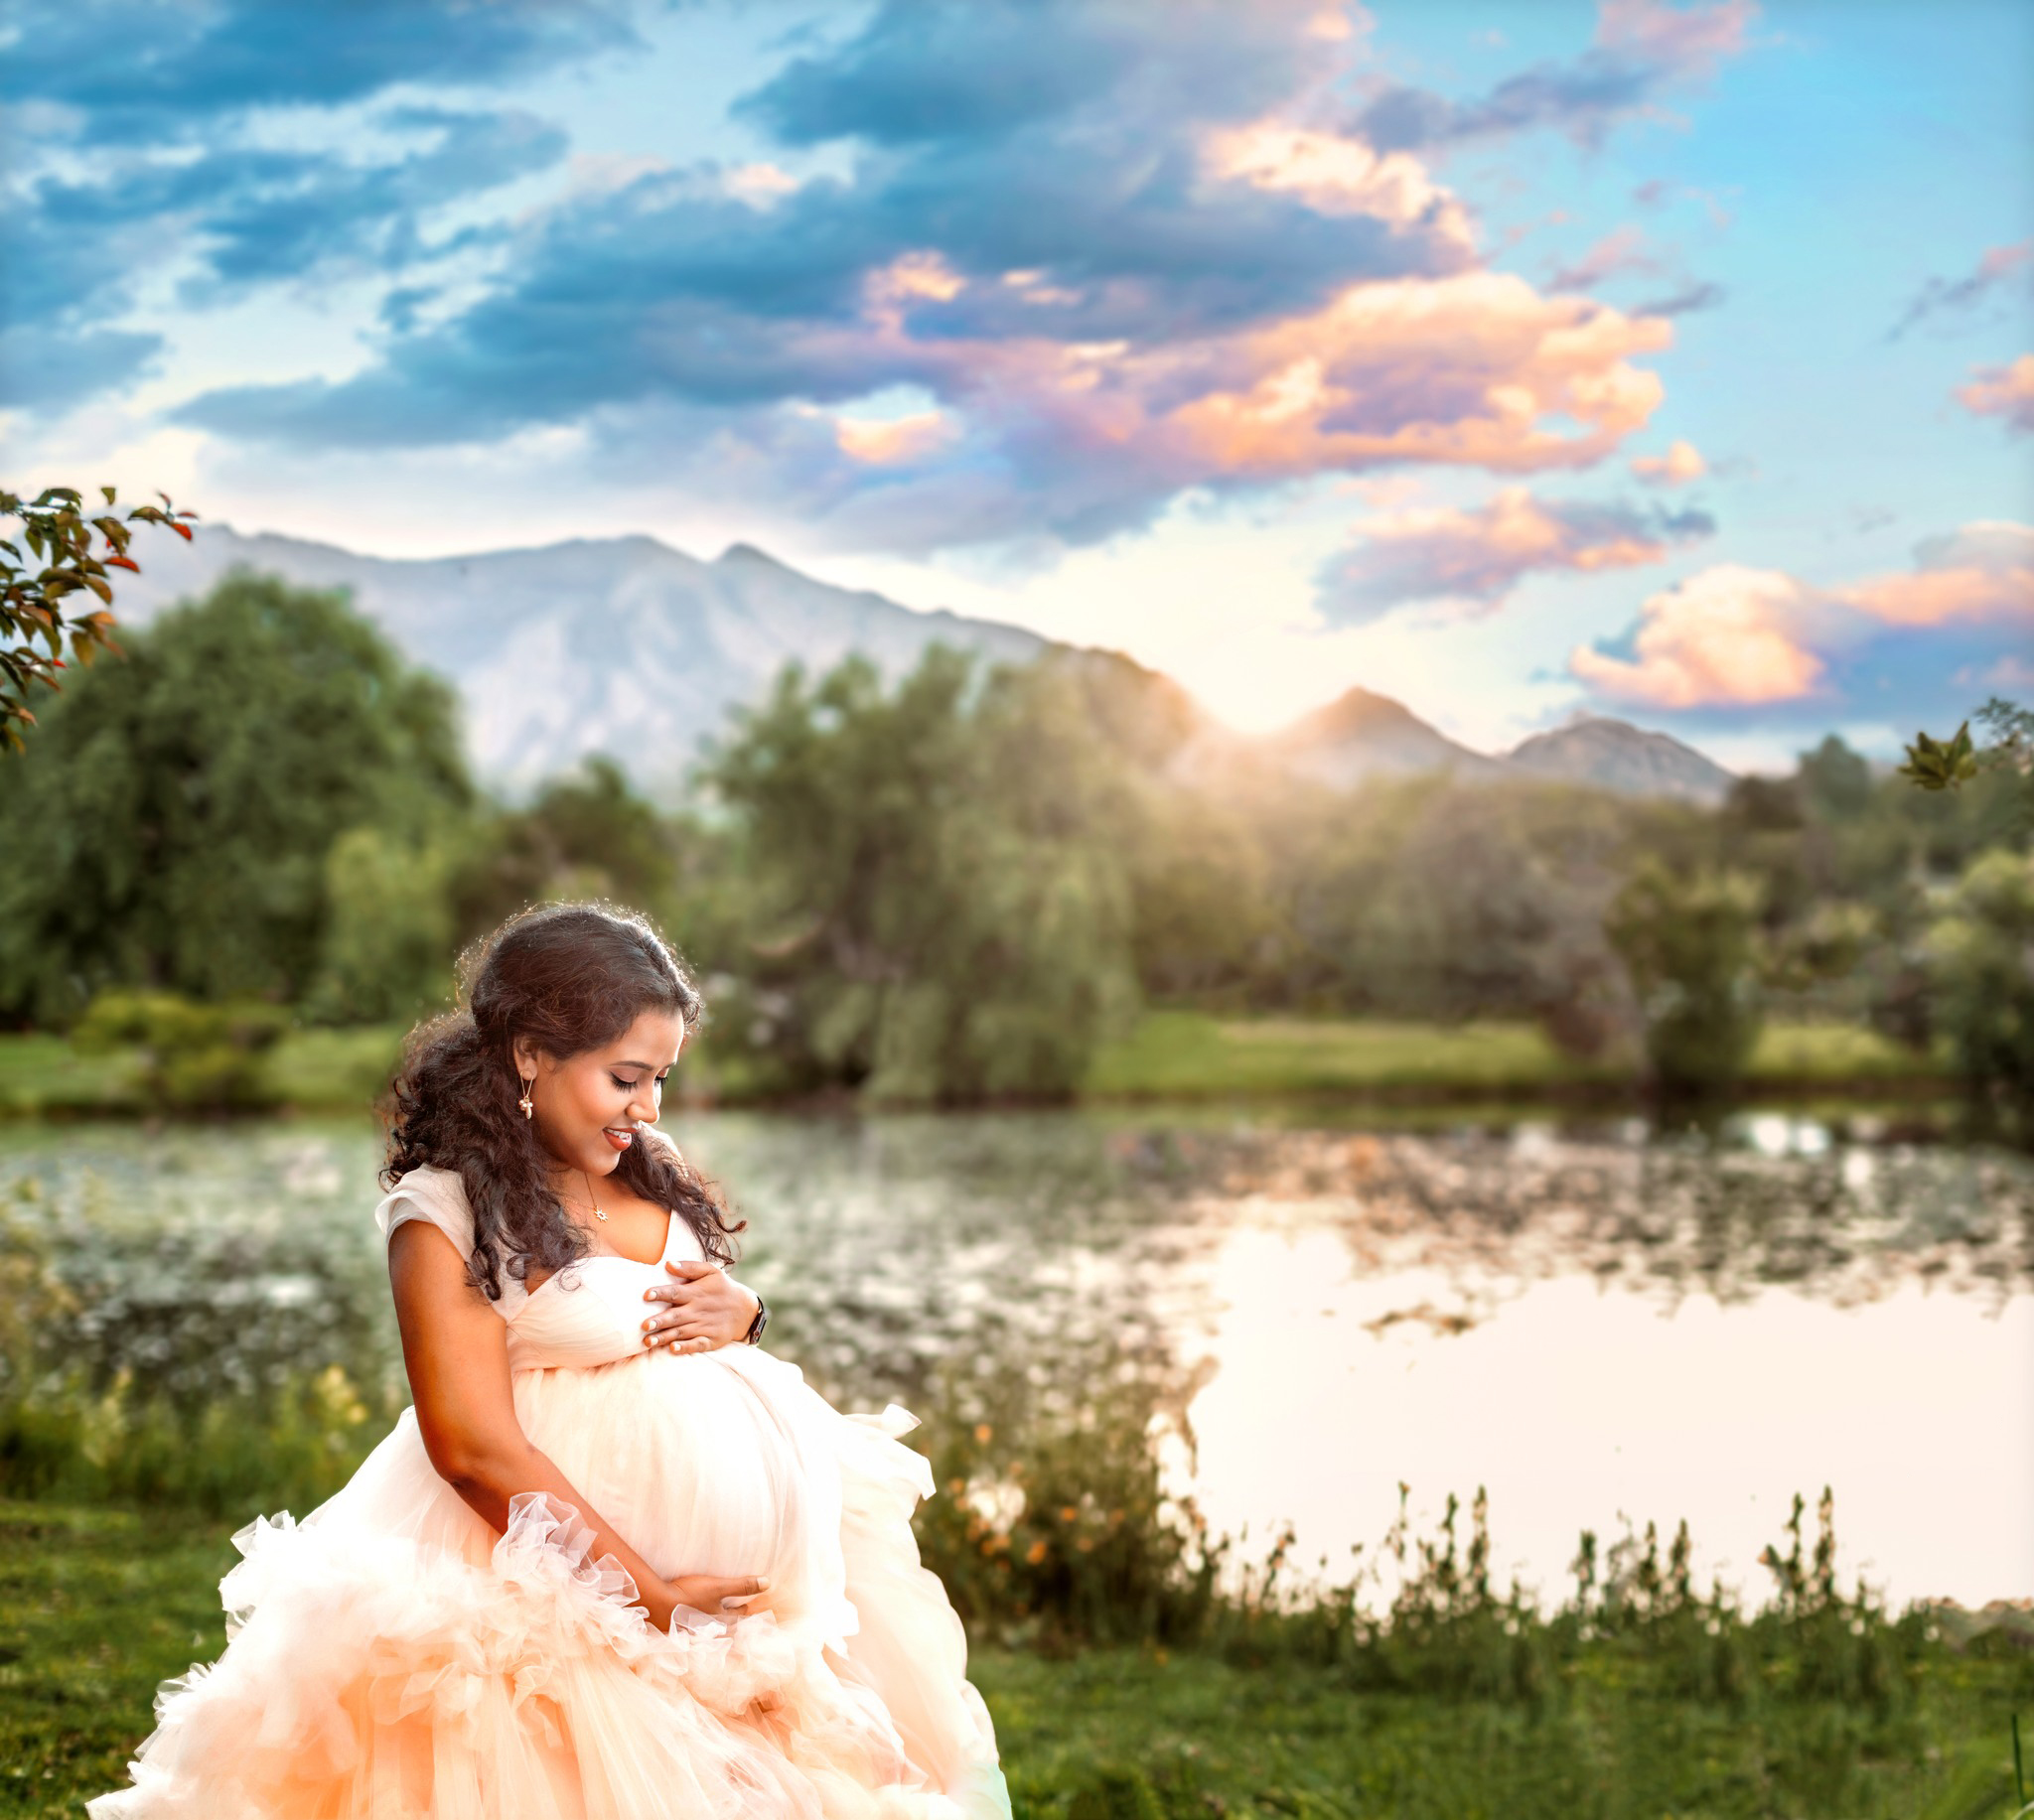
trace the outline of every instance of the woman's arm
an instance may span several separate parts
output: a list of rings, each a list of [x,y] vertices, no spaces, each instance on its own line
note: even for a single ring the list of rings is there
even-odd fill
[[[677,1605],[718,1613],[723,1600],[765,1593],[768,1583],[763,1579],[684,1575],[668,1583],[655,1574],[524,1435],[514,1412],[508,1365],[506,1326],[472,1283],[452,1241],[428,1222],[411,1219],[398,1226],[389,1238],[389,1265],[405,1363],[420,1432],[433,1468],[497,1531],[506,1529],[513,1495],[543,1491],[556,1503],[570,1504],[594,1533],[593,1554],[611,1554],[636,1583],[640,1603],[659,1629],[667,1626]]]

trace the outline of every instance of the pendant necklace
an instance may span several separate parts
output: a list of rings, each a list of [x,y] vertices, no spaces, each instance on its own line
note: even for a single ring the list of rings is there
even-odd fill
[[[591,1184],[590,1174],[582,1170],[582,1177],[587,1186],[589,1202],[596,1218],[605,1223],[610,1217],[599,1205]]]

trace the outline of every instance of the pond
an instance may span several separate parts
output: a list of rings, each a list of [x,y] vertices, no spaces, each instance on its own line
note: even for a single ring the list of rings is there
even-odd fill
[[[1306,1562],[1380,1540],[1406,1485],[1416,1515],[1487,1486],[1497,1564],[1547,1594],[1561,1591],[1580,1530],[1689,1522],[1699,1568],[1762,1598],[1761,1546],[1778,1538],[1793,1496],[1833,1488],[1845,1566],[1891,1596],[1980,1603],[2034,1592],[2034,1165],[2001,1152],[1957,1148],[1871,1120],[1749,1114],[1710,1136],[1663,1137],[1635,1121],[1563,1126],[1525,1121],[1420,1130],[1281,1115],[1140,1108],[1133,1112],[859,1117],[694,1112],[672,1120],[673,1133],[751,1221],[742,1271],[773,1303],[772,1342],[844,1402],[926,1401],[948,1371],[1016,1360],[1046,1382],[1053,1357],[1099,1337],[1201,1369],[1189,1412],[1198,1450],[1173,1468],[1214,1522],[1261,1549],[1288,1522]],[[396,1363],[371,1208],[379,1141],[368,1125],[278,1121],[207,1128],[80,1125],[0,1127],[0,1203],[55,1238],[93,1366],[197,1390],[328,1358],[393,1383]]]

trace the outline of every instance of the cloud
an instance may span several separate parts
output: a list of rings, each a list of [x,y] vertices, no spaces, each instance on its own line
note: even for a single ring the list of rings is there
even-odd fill
[[[92,146],[213,136],[221,119],[263,109],[339,106],[372,97],[394,84],[489,86],[515,75],[545,71],[640,43],[623,0],[350,0],[344,6],[292,5],[276,0],[189,0],[172,8],[139,0],[22,0],[11,7],[6,79],[11,103],[42,102],[77,122],[76,142]]]
[[[1581,291],[1595,288],[1609,278],[1629,273],[1657,274],[1661,268],[1660,259],[1650,251],[1644,229],[1628,222],[1591,246],[1579,259],[1556,270],[1547,282],[1554,291]]]
[[[1958,673],[2020,648],[2034,628],[2034,526],[1981,521],[1916,546],[1914,569],[1822,590],[1784,572],[1730,564],[1711,567],[1648,599],[1620,648],[1578,647],[1569,659],[1572,673],[1603,698],[1663,710],[1736,710],[1798,703],[1824,714],[1835,704],[1864,702],[1894,679],[1907,689],[1953,684]]]
[[[173,258],[184,268],[177,291],[187,308],[226,301],[268,285],[347,268],[392,273],[474,243],[482,236],[471,227],[433,241],[428,222],[450,205],[553,165],[564,155],[564,135],[530,115],[408,107],[383,111],[363,137],[406,147],[378,157],[230,143],[174,158],[126,153],[81,176],[45,176],[16,187],[10,199],[10,257],[0,278],[0,319],[5,325],[7,372],[22,382],[6,394],[16,407],[58,410],[131,381],[162,339],[125,326],[145,284]],[[386,319],[398,328],[406,318],[397,298]]]
[[[68,408],[108,390],[131,383],[144,372],[161,350],[162,338],[152,333],[94,328],[75,331],[46,328],[30,323],[0,323],[0,400],[8,410],[52,412]]]
[[[1708,473],[1708,464],[1691,443],[1676,439],[1664,457],[1640,455],[1630,462],[1631,472],[1644,483],[1656,486],[1674,486],[1688,483]]]
[[[1382,151],[1414,151],[1530,130],[1551,129],[1593,146],[1621,119],[1657,111],[1657,97],[1676,86],[1708,79],[1723,63],[1748,49],[1750,27],[1760,11],[1753,0],[1724,0],[1678,8],[1657,0],[1602,0],[1594,44],[1580,58],[1561,64],[1543,64],[1510,78],[1479,100],[1459,101],[1409,86],[1389,87],[1370,101],[1355,123],[1359,134]]]
[[[1718,704],[1757,705],[1797,698],[1810,692],[1823,672],[1823,663],[1798,636],[1795,628],[1811,600],[1807,590],[1785,573],[1730,564],[1708,569],[1645,601],[1630,656],[1609,655],[1587,645],[1571,653],[1571,672],[1605,697],[1659,708],[1679,709]]]
[[[1654,317],[1671,318],[1719,308],[1728,298],[1727,288],[1720,284],[1708,281],[1690,281],[1675,292],[1636,305],[1636,313]]]
[[[1141,46],[1129,19],[1106,10],[1048,4],[1032,10],[986,3],[978,14],[889,0],[851,41],[815,55],[799,57],[739,103],[736,112],[788,146],[806,146],[852,137],[879,146],[978,145],[1101,99],[1137,68]]]
[[[9,404],[52,414],[133,381],[162,344],[153,327],[126,320],[159,275],[175,272],[187,307],[355,262],[392,269],[427,253],[422,214],[541,168],[561,154],[562,134],[518,113],[396,107],[338,123],[335,111],[369,107],[391,87],[484,87],[637,44],[627,0],[352,0],[347,6],[293,6],[270,0],[188,0],[171,7],[126,0],[23,0],[8,10],[6,104],[35,128],[18,134],[3,188],[10,251],[0,266],[0,317]],[[377,157],[372,143],[387,136],[430,143]]]
[[[2000,417],[2011,431],[2022,434],[2034,432],[2034,354],[2022,354],[2008,365],[1975,368],[1972,381],[1957,389],[1956,398],[1974,415]]]
[[[1933,276],[1925,282],[1889,332],[1887,340],[1898,340],[1928,319],[1945,314],[1964,314],[2014,281],[2016,275],[2024,271],[2034,278],[2034,239],[1987,249],[1971,272],[1955,281]]]
[[[543,426],[582,425],[597,449],[655,455],[673,483],[712,489],[729,473],[806,504],[836,538],[920,547],[1029,534],[1086,542],[1143,523],[1187,488],[1231,489],[1408,462],[1529,474],[1600,462],[1659,407],[1660,379],[1634,362],[1671,343],[1670,325],[1483,269],[1463,207],[1413,156],[1378,151],[1308,115],[1354,49],[1321,33],[1317,0],[1125,9],[981,0],[965,7],[884,6],[844,44],[805,53],[742,104],[749,118],[796,144],[847,141],[846,163],[755,195],[751,166],[635,172],[532,218],[508,247],[492,287],[453,315],[391,314],[376,361],[351,380],[218,389],[184,405],[180,419],[219,433],[309,447],[400,448],[483,441]],[[894,386],[920,394],[928,424],[907,436],[861,402]],[[1075,71],[1054,84],[1023,79],[1033,39]]]
[[[1596,572],[1662,561],[1671,546],[1713,534],[1715,521],[1701,511],[1674,513],[1616,502],[1541,500],[1523,488],[1507,488],[1488,504],[1473,510],[1409,510],[1363,519],[1354,527],[1361,540],[1331,560],[1319,578],[1316,601],[1332,625],[1360,624],[1410,601],[1447,600],[1493,612],[1526,574],[1543,571]]]

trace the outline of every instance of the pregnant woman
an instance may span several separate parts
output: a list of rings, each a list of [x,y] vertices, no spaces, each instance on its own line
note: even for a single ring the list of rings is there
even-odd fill
[[[1007,1819],[1008,1803],[987,1714],[966,1678],[963,1631],[937,1579],[920,1565],[908,1519],[932,1485],[927,1462],[896,1439],[911,1418],[843,1416],[759,1346],[761,1303],[725,1275],[733,1226],[656,1125],[662,1081],[701,1012],[697,991],[647,922],[603,908],[570,904],[528,911],[500,929],[468,967],[466,1009],[414,1033],[397,1088],[381,1224],[414,1405],[344,1489],[301,1523],[261,1520],[235,1538],[245,1558],[222,1583],[231,1641],[218,1662],[164,1688],[129,1789],[91,1802],[92,1820],[506,1820]]]

